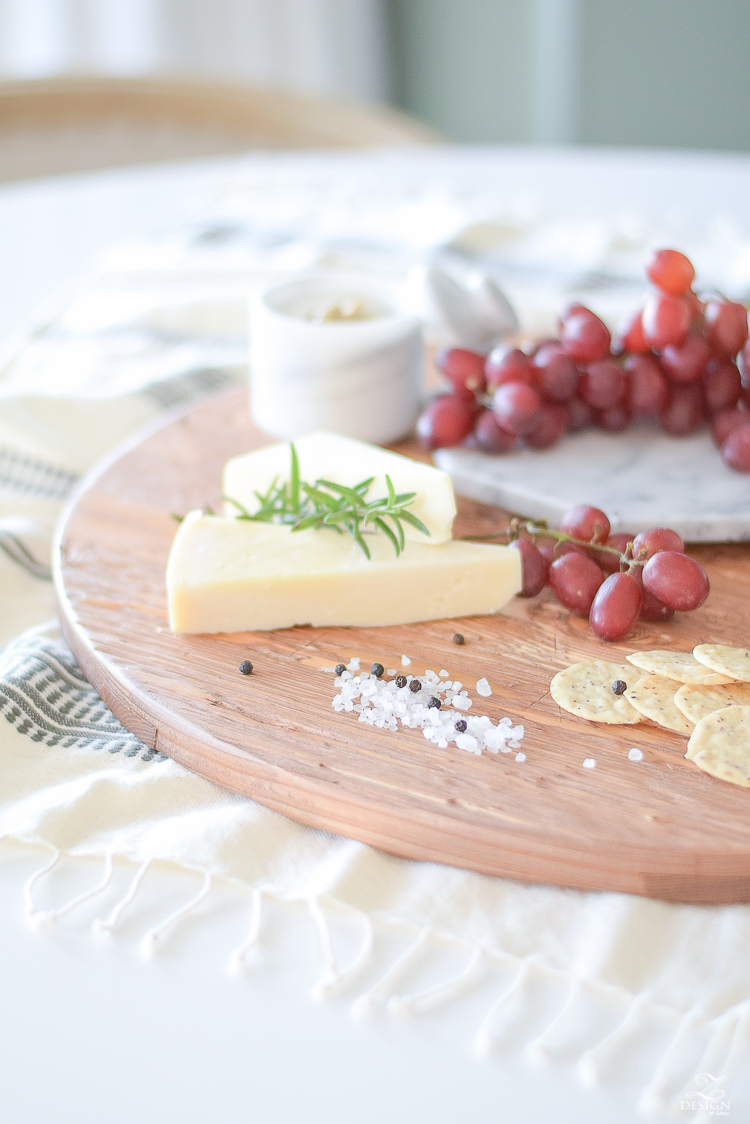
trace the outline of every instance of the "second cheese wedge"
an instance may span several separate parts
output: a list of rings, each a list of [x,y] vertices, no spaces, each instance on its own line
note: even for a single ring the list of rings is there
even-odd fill
[[[439,618],[495,613],[521,588],[521,553],[507,547],[454,541],[436,545],[409,541],[399,557],[383,535],[368,536],[371,561],[348,535],[338,535],[331,529],[294,531],[289,526],[210,516],[198,511],[190,513],[180,525],[170,554],[167,576],[171,628],[176,632],[205,633],[266,630],[304,624],[367,626],[392,625]]]
[[[302,479],[312,483],[321,478],[350,487],[370,477],[374,478],[367,495],[368,502],[388,495],[385,474],[389,475],[397,493],[417,492],[409,511],[426,525],[430,537],[404,523],[405,538],[433,545],[450,540],[456,509],[453,487],[449,475],[432,466],[355,439],[332,433],[315,432],[295,441]],[[230,459],[224,467],[223,495],[237,501],[251,513],[258,511],[257,493],[265,493],[274,481],[288,482],[290,471],[290,444],[284,441]],[[224,515],[237,516],[237,508],[227,502]]]

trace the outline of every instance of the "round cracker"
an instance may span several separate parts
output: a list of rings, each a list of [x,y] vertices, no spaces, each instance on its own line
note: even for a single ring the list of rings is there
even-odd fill
[[[717,673],[730,677],[734,680],[750,682],[750,650],[743,648],[721,645],[703,644],[695,647],[692,653],[698,662]]]
[[[603,660],[592,660],[574,664],[555,675],[550,683],[550,692],[555,702],[563,709],[577,716],[593,721],[609,724],[635,724],[641,721],[641,715],[634,709],[623,695],[616,695],[611,688],[616,680],[633,681],[635,672],[631,666]]]
[[[648,673],[653,674],[682,683],[695,683],[722,684],[732,682],[731,677],[719,674],[711,670],[701,663],[690,653],[666,650],[653,650],[632,653],[626,657],[630,663]]]
[[[656,674],[645,676],[625,692],[626,698],[637,711],[657,724],[676,733],[692,733],[693,725],[677,707],[674,700],[675,692],[675,681]]]
[[[711,713],[698,722],[689,741],[685,756],[710,775],[743,787],[750,787],[750,706],[733,705]]]
[[[678,689],[674,697],[675,704],[690,722],[696,724],[709,713],[733,705],[750,705],[750,683],[736,682],[725,685],[685,684]]]

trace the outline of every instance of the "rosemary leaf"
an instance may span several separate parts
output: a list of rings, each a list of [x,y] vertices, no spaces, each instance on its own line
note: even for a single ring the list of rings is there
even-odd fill
[[[290,505],[289,509],[291,513],[295,513],[299,511],[300,501],[300,485],[299,464],[298,455],[293,441],[290,445],[291,464],[290,467]]]
[[[428,529],[421,520],[420,520],[410,512],[404,511],[399,511],[398,518],[403,519],[422,533],[429,537],[430,533]]]
[[[380,516],[376,516],[374,520],[375,525],[389,538],[394,548],[397,558],[401,551],[402,547],[391,529]],[[397,520],[397,525],[400,530],[400,524]]]

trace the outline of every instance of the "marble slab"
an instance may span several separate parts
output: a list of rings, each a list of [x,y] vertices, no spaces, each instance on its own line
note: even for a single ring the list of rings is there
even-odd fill
[[[638,531],[653,526],[669,526],[689,542],[750,541],[750,476],[726,469],[707,431],[676,439],[649,425],[641,425],[616,435],[591,429],[562,438],[554,447],[541,451],[523,449],[508,455],[493,456],[462,448],[437,450],[433,456],[437,465],[451,475],[456,493],[533,518],[545,517],[556,527],[565,511],[577,503],[589,503],[607,512],[614,531]]]

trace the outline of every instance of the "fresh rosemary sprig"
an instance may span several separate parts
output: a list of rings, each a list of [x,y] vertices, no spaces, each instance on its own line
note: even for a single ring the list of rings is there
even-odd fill
[[[389,475],[385,476],[388,496],[367,502],[366,495],[375,477],[370,477],[350,488],[321,478],[310,484],[300,480],[298,455],[294,444],[290,443],[291,464],[289,481],[281,483],[276,476],[265,493],[255,493],[260,508],[252,514],[240,503],[231,497],[223,497],[239,510],[238,519],[288,524],[296,531],[311,528],[329,528],[341,534],[347,531],[369,559],[371,555],[364,536],[380,531],[388,538],[398,556],[405,547],[404,521],[429,537],[430,531],[413,513],[406,510],[413,502],[417,492],[397,494]]]

